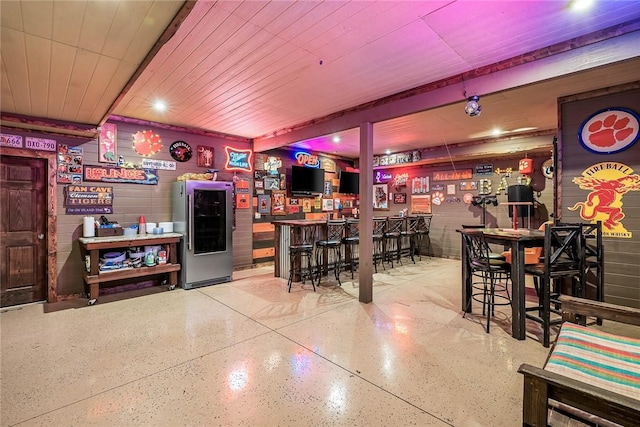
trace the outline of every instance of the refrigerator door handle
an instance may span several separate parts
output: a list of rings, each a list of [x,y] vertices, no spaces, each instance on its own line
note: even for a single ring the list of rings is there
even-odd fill
[[[188,207],[187,224],[186,228],[187,232],[187,246],[189,251],[193,250],[192,249],[192,244],[191,240],[192,232],[191,226],[192,228],[192,219],[193,209],[191,197],[191,194],[187,194],[187,205]]]

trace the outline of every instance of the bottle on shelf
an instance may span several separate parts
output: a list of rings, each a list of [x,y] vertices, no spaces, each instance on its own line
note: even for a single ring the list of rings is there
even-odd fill
[[[138,229],[139,234],[146,234],[146,224],[145,217],[141,215],[139,220],[139,224]]]

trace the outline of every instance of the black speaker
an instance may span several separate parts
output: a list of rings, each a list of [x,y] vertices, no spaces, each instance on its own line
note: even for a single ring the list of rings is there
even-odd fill
[[[529,202],[533,203],[534,199],[533,194],[533,188],[528,185],[513,185],[508,187],[508,202]],[[517,216],[522,217],[533,216],[533,206],[522,205],[524,206],[517,206]],[[508,206],[509,216],[511,219],[513,216],[513,206]]]

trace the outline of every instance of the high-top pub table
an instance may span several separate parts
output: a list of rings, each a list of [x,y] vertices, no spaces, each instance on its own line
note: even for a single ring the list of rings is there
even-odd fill
[[[512,310],[512,336],[520,340],[524,340],[526,336],[525,289],[525,257],[524,252],[526,247],[540,247],[544,245],[544,232],[540,230],[488,228],[481,230],[489,243],[505,244],[511,246],[512,260],[511,264],[512,298],[511,304]],[[462,234],[466,232],[477,232],[477,229],[457,229],[461,233],[462,249],[462,311],[471,312],[472,279]]]

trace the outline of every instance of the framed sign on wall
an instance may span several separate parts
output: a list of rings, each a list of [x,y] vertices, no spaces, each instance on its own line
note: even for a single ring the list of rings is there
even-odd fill
[[[432,214],[431,203],[431,195],[412,195],[411,198],[411,214]]]
[[[373,184],[373,210],[389,210],[389,205],[388,186],[385,182],[385,184]]]
[[[393,197],[394,204],[406,204],[407,200],[407,194],[405,193],[395,193],[394,192]]]

